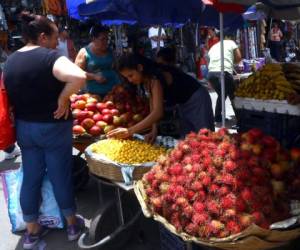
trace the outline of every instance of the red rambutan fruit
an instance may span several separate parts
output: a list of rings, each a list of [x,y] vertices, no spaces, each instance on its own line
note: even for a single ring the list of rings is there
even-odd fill
[[[236,163],[230,160],[228,160],[224,162],[223,166],[225,170],[225,171],[230,172],[232,172],[236,170],[238,166]]]
[[[205,209],[205,205],[201,202],[195,201],[197,202],[194,202],[193,206],[194,210],[198,213],[203,213]]]

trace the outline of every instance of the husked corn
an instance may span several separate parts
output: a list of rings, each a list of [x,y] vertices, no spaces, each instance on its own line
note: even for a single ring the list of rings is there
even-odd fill
[[[108,158],[114,161],[119,163],[130,164],[137,164],[156,161],[159,156],[166,154],[167,150],[165,148],[151,145],[142,141],[134,140],[125,140],[109,139],[105,139],[107,140],[102,140],[96,143],[92,146],[92,150],[94,153],[103,154]]]

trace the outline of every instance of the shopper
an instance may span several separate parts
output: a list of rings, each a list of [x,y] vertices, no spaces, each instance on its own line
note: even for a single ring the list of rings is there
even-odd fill
[[[55,49],[58,42],[58,30],[55,24],[45,17],[24,12],[21,13],[23,38],[26,42],[26,45],[9,56],[4,68],[4,80],[9,99],[14,110],[17,141],[22,153],[23,179],[20,197],[20,201],[24,220],[27,226],[23,245],[24,249],[32,249],[43,235],[47,232],[45,228],[39,225],[37,221],[39,213],[41,186],[42,181],[46,172],[52,184],[55,197],[60,208],[67,221],[67,232],[69,240],[74,240],[78,238],[84,223],[83,219],[75,215],[76,210],[72,182],[72,119],[69,115],[69,98],[71,94],[75,93],[83,86],[86,79],[86,73],[65,57],[60,55]]]
[[[159,31],[160,27],[157,25],[150,27],[148,31],[148,38],[150,39],[152,51],[152,58],[154,59],[156,55],[157,51],[157,50],[158,44],[160,48],[164,48],[165,44],[164,41],[166,38],[166,33],[163,27],[161,27],[161,32],[159,35]]]
[[[269,36],[270,42],[270,51],[272,58],[274,58],[277,62],[281,61],[282,56],[281,55],[281,41],[283,37],[283,34],[279,27],[278,23],[274,21],[272,29],[271,28]]]
[[[192,131],[197,132],[202,128],[207,128],[214,130],[213,114],[211,100],[208,91],[198,83],[196,79],[171,66],[161,66],[144,57],[132,54],[122,56],[118,63],[118,69],[121,75],[127,79],[132,85],[143,85],[150,98],[150,114],[140,122],[133,126],[127,129],[123,128],[116,129],[108,133],[108,137],[126,138],[152,127],[152,131],[148,136],[152,142],[156,135],[156,128],[155,124],[163,117],[163,106],[164,100],[171,106],[178,105],[180,121],[181,123],[180,133],[182,137]]]
[[[104,97],[115,85],[121,83],[117,73],[113,69],[114,58],[112,52],[108,46],[108,29],[103,26],[99,25],[94,25],[90,31],[91,43],[87,46],[81,49],[78,54],[76,58],[75,63],[80,67],[88,72],[87,77],[87,84],[86,88],[89,93],[98,95]]]
[[[208,50],[210,50],[212,46],[219,42],[220,40],[219,35],[214,28],[208,28],[207,33],[207,38],[206,45]]]
[[[77,54],[74,44],[72,40],[69,36],[68,30],[67,27],[62,27],[60,28],[59,29],[59,36],[57,49],[58,49],[60,53],[68,58],[72,61],[74,62]]]
[[[208,54],[209,60],[209,68],[208,79],[210,83],[218,95],[215,110],[215,122],[222,122],[222,114],[221,91],[221,44],[219,41],[217,44],[213,45]],[[240,51],[237,45],[233,40],[225,39],[224,42],[224,59],[225,81],[225,99],[229,97],[233,106],[233,103],[235,87],[233,76],[234,64],[238,64],[242,59]]]

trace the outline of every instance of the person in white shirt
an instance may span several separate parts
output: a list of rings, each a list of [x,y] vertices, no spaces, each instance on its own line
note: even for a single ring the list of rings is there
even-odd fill
[[[166,34],[164,28],[161,28],[161,33],[159,37],[159,26],[152,26],[148,31],[148,36],[151,42],[152,52],[154,57],[157,51],[158,43],[159,42],[160,49],[161,48],[163,48],[165,44],[164,45],[164,41],[166,38]]]
[[[57,50],[63,55],[70,59],[70,60],[74,62],[77,53],[73,42],[69,37],[69,35],[66,27],[63,27],[59,29],[59,34]]]
[[[215,122],[221,122],[222,118],[221,90],[221,84],[220,80],[221,72],[221,43],[219,42],[212,46],[208,53],[209,61],[209,65],[208,69],[209,69],[208,79],[210,83],[216,92],[218,96],[216,105],[215,110]],[[242,59],[240,51],[237,45],[234,41],[225,39],[224,42],[224,60],[225,82],[225,100],[228,95],[232,103],[233,103],[235,87],[234,82],[233,76],[232,76],[234,68],[234,64],[239,63]]]

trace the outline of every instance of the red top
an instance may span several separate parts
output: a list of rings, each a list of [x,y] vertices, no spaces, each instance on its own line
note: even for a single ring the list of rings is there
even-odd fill
[[[216,37],[209,38],[207,43],[208,49],[208,50],[214,45],[219,42],[220,39],[219,38],[215,36]]]

